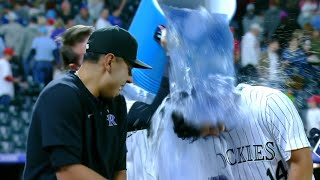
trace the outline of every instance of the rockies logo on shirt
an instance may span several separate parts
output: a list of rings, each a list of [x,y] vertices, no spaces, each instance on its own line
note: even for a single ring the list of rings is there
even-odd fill
[[[116,126],[117,124],[115,121],[115,116],[112,114],[108,114],[107,117],[106,121],[107,119],[108,122],[108,124],[109,128],[111,126]]]

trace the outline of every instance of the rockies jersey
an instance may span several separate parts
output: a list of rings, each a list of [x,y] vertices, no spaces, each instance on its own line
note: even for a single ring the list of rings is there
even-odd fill
[[[236,88],[240,91],[243,102],[247,105],[251,117],[247,119],[243,123],[233,130],[223,133],[220,137],[214,138],[215,150],[221,168],[217,168],[222,172],[227,170],[229,174],[228,177],[232,177],[232,179],[251,179],[274,180],[286,179],[288,172],[288,165],[286,161],[290,160],[292,150],[299,149],[310,146],[304,130],[302,121],[296,109],[288,97],[279,91],[270,88],[264,87],[244,85],[240,85]]]
[[[194,142],[179,139],[173,131],[173,126],[169,116],[159,112],[167,107],[169,102],[165,100],[153,117],[151,133],[150,137],[146,138],[146,134],[144,130],[127,139],[129,164],[128,169],[128,177],[134,179],[141,180],[148,179],[170,179],[174,180],[178,179],[221,180],[249,180],[253,179],[270,180],[282,180],[287,179],[288,169],[287,161],[290,159],[292,150],[309,147],[309,145],[300,116],[290,100],[284,94],[279,91],[265,87],[251,86],[242,84],[237,87],[242,100],[243,106],[247,106],[247,111],[248,117],[240,123],[233,129],[229,131],[221,133],[218,137],[204,139],[200,139]]]

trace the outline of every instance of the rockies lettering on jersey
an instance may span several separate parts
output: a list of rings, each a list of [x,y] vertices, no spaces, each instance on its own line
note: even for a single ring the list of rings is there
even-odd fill
[[[260,161],[265,160],[269,161],[274,159],[275,157],[275,149],[274,142],[268,142],[264,145],[249,145],[235,148],[229,149],[225,152],[225,154],[218,153],[217,156],[221,158],[223,162],[227,162],[229,165],[233,165],[247,162],[248,161]]]

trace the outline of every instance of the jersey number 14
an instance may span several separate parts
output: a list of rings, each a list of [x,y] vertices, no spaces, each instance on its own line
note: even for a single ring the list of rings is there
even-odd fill
[[[275,178],[272,174],[270,168],[268,169],[266,174],[270,177],[270,180],[286,180],[287,178],[287,173],[286,169],[285,169],[283,164],[282,161],[279,161],[276,169],[275,176]]]

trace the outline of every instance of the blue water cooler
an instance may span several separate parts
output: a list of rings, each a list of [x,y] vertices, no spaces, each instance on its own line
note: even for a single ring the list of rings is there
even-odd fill
[[[156,0],[142,0],[137,11],[130,27],[129,32],[137,39],[139,47],[138,48],[138,59],[153,67],[152,69],[133,69],[132,73],[134,83],[143,89],[155,95],[159,88],[162,75],[165,67],[166,61],[166,53],[158,42],[156,42],[154,38],[154,34],[158,25],[165,25],[165,18]]]

